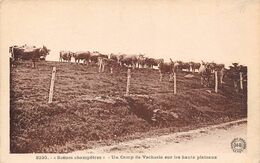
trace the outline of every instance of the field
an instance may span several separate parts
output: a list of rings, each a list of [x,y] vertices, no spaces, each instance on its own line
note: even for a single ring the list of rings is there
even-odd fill
[[[160,135],[193,129],[210,125],[239,119],[247,117],[247,90],[235,92],[232,83],[231,79],[224,79],[225,83],[219,87],[219,92],[215,93],[213,88],[214,86],[212,78],[212,88],[207,88],[200,85],[200,77],[195,73],[193,78],[184,78],[189,72],[177,72],[177,94],[173,95],[173,84],[168,82],[169,76],[165,75],[162,82],[159,81],[159,72],[155,69],[135,69],[131,71],[131,82],[130,93],[133,96],[125,97],[127,69],[123,68],[115,69],[113,74],[109,74],[108,70],[104,73],[98,73],[98,66],[93,66],[79,65],[72,63],[48,62],[38,62],[35,69],[31,68],[31,62],[22,62],[17,67],[11,68],[10,81],[11,81],[10,90],[10,148],[12,153],[55,153],[60,152],[65,153],[77,150],[93,148],[104,145],[108,145],[127,140],[148,137],[152,135]],[[57,69],[54,91],[53,103],[48,104],[48,99],[52,68],[54,65]],[[152,120],[156,109],[156,121]]]

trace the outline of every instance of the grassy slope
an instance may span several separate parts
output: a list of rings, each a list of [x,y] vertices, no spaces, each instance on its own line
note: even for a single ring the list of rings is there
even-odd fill
[[[126,80],[126,69],[117,69],[114,74],[104,73],[97,73],[97,67],[65,63],[51,62],[39,62],[36,69],[31,69],[31,63],[26,62],[11,70],[11,103],[10,107],[11,129],[11,152],[67,152],[81,149],[90,148],[97,144],[109,144],[115,142],[156,134],[162,134],[196,128],[211,124],[215,124],[241,118],[247,116],[247,105],[245,93],[235,93],[232,88],[231,81],[226,80],[226,84],[220,87],[218,94],[207,92],[208,88],[204,88],[200,86],[200,81],[197,75],[191,79],[184,78],[185,72],[181,72],[177,74],[177,95],[172,95],[172,83],[167,82],[169,76],[165,76],[163,83],[158,81],[159,75],[158,70],[144,69],[132,70],[131,86],[130,91],[133,94],[149,95],[149,97],[140,97],[126,98],[127,102],[118,101],[113,104],[89,100],[89,98],[101,97],[108,98],[123,97],[125,92]],[[47,105],[51,74],[53,65],[57,67],[54,95],[54,102]],[[162,115],[155,124],[150,121],[152,110],[160,108]],[[177,115],[177,119],[170,115]]]

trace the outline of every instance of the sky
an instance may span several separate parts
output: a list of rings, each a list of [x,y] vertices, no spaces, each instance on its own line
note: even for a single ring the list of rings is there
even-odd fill
[[[17,0],[9,1],[5,0],[1,2],[1,14],[0,18],[1,26],[0,30],[1,38],[1,54],[8,54],[8,46],[17,45],[31,45],[40,46],[44,45],[51,50],[50,55],[47,56],[47,60],[58,60],[60,50],[81,51],[92,51],[96,50],[102,53],[117,53],[136,54],[143,53],[148,57],[160,58],[186,61],[212,61],[229,65],[233,62],[237,62],[247,65],[256,59],[259,59],[259,27],[260,23],[259,8],[259,0],[161,0],[105,0],[62,0],[46,1],[34,0]]]

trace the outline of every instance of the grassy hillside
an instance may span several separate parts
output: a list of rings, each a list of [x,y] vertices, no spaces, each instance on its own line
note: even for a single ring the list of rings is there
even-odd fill
[[[213,88],[205,88],[200,85],[200,80],[197,74],[192,78],[185,78],[186,72],[179,72],[177,75],[177,94],[173,96],[173,84],[168,82],[169,76],[165,76],[163,82],[159,82],[159,75],[158,70],[152,69],[138,69],[132,70],[132,73],[130,93],[137,96],[124,97],[126,86],[126,68],[122,68],[114,70],[114,74],[107,73],[98,73],[98,68],[95,66],[77,65],[73,63],[45,62],[41,62],[37,63],[36,68],[32,70],[30,62],[23,62],[17,67],[11,69],[11,86],[10,90],[11,96],[10,106],[11,144],[11,152],[18,153],[43,152],[68,152],[82,149],[91,148],[98,145],[106,144],[106,145],[120,141],[153,135],[157,135],[192,129],[204,126],[238,119],[247,116],[247,98],[246,91],[237,93],[233,90],[232,83],[229,79],[225,79],[226,84],[221,86],[217,94],[213,92]],[[48,98],[52,67],[56,66],[57,70],[55,83],[53,103],[48,104]],[[160,109],[156,114],[156,121],[152,121],[153,113],[155,109]]]

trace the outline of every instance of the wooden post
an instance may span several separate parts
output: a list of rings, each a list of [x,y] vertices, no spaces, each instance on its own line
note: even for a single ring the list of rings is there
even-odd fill
[[[127,74],[127,81],[126,94],[128,97],[129,93],[130,85],[131,71],[132,70],[128,69]]]
[[[240,74],[240,87],[242,91],[243,89],[243,79],[242,72],[238,73]]]
[[[49,99],[48,103],[52,103],[53,96],[53,92],[55,77],[56,71],[56,67],[53,67],[52,74],[51,82],[49,95]]]
[[[213,72],[215,73],[215,91],[217,94],[218,90],[218,76],[217,71]]]
[[[103,59],[99,58],[99,74],[102,70],[102,60]]]
[[[176,81],[176,72],[174,72],[174,94],[178,93],[177,92],[176,90],[177,90],[176,86],[177,88]]]

